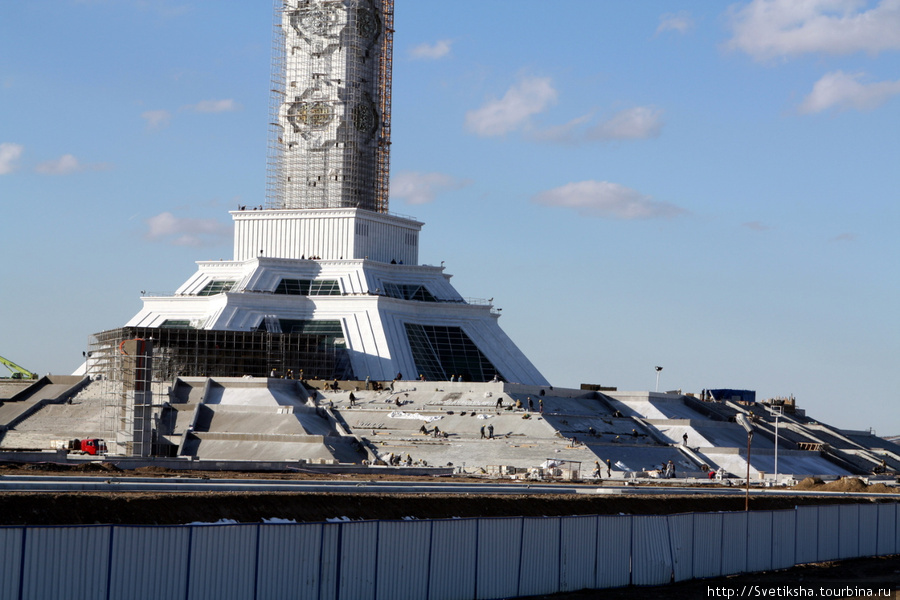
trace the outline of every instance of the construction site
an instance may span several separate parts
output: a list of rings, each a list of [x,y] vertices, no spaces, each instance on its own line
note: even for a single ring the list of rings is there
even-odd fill
[[[331,473],[364,469],[401,475],[406,471],[524,480],[649,481],[669,479],[711,481],[749,478],[758,485],[791,484],[808,477],[831,479],[856,475],[893,484],[900,465],[900,447],[866,431],[847,431],[815,421],[791,397],[757,402],[753,393],[745,390],[703,390],[696,394],[621,391],[589,385],[568,389],[494,381],[364,380],[306,377],[306,373],[333,372],[340,358],[327,335],[223,332],[170,329],[123,328],[92,336],[85,375],[8,381],[1,389],[0,442],[4,460],[78,461],[53,445],[67,439],[103,439],[107,455],[94,457],[127,468],[155,465],[176,469],[284,470],[301,467]],[[753,435],[749,437],[740,420],[752,423]]]

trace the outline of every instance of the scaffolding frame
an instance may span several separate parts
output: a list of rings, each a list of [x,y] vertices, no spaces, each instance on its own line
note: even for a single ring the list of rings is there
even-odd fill
[[[358,208],[388,213],[393,15],[393,0],[275,0],[274,15],[267,180],[266,209]]]
[[[392,77],[393,42],[394,26],[394,0],[382,0],[383,37],[379,67],[379,77],[378,84],[381,125],[378,142],[377,155],[376,184],[376,212],[388,212],[390,187],[389,182],[390,164],[391,128]]]
[[[234,331],[179,328],[124,327],[97,333],[90,337],[88,345],[87,375],[101,382],[105,430],[116,432],[115,448],[109,447],[111,453],[132,456],[164,455],[158,433],[162,411],[169,399],[169,390],[177,377],[291,377],[297,379],[356,380],[344,339],[325,332],[275,333],[264,331]]]
[[[344,339],[325,333],[276,333],[265,331],[238,331],[177,328],[125,327],[94,334],[89,341],[88,375],[123,381],[121,359],[117,350],[123,341],[131,339],[153,340],[153,358],[152,381],[172,383],[177,377],[259,377],[284,376],[289,371],[298,379],[352,379],[353,375]]]

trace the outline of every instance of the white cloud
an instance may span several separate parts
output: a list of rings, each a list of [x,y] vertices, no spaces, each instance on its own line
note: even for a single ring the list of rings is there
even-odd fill
[[[531,117],[545,110],[557,100],[557,93],[549,78],[525,77],[509,89],[501,99],[490,100],[481,108],[467,112],[465,125],[469,131],[483,137],[499,136],[513,131],[529,127]]]
[[[9,174],[16,170],[17,166],[15,163],[20,157],[24,150],[23,145],[7,142],[0,143],[0,175]]]
[[[557,206],[572,209],[584,216],[628,220],[677,217],[688,212],[677,206],[663,202],[659,202],[630,188],[611,182],[594,180],[572,183],[537,194],[533,199],[536,203],[548,206]]]
[[[171,120],[171,112],[164,110],[150,110],[142,113],[141,117],[147,121],[147,129],[154,130],[162,129],[168,126]]]
[[[433,60],[442,58],[449,55],[453,41],[448,39],[444,40],[440,40],[432,44],[423,43],[415,47],[409,52],[413,59],[420,59]]]
[[[35,167],[35,171],[42,174],[55,175],[66,175],[80,171],[84,168],[73,154],[66,154],[58,159],[44,162],[39,164]]]
[[[654,108],[640,106],[623,110],[588,131],[588,138],[596,140],[628,140],[654,138],[659,136],[662,128],[662,111]]]
[[[169,212],[164,212],[145,220],[148,227],[145,238],[151,241],[166,241],[173,245],[199,246],[214,245],[222,242],[230,238],[232,231],[231,227],[214,219],[179,218]]]
[[[105,163],[83,164],[73,154],[66,154],[57,159],[43,162],[34,167],[35,172],[46,175],[66,175],[86,171],[96,171],[110,169],[111,165]]]
[[[664,123],[662,119],[662,110],[649,107],[638,106],[622,110],[605,120],[589,126],[594,117],[592,113],[574,119],[562,125],[532,130],[528,134],[532,140],[567,144],[579,144],[596,141],[613,141],[647,139],[659,137]]]
[[[842,109],[871,110],[886,102],[890,97],[900,94],[900,80],[868,83],[860,83],[863,73],[848,74],[841,71],[836,71],[827,74],[814,84],[812,91],[804,100],[799,108],[799,112],[806,114],[822,112],[830,108]]]
[[[728,43],[729,48],[743,51],[761,61],[781,56],[792,56],[807,53],[848,54],[860,51],[876,54],[882,51],[900,49],[900,0],[880,0],[872,9],[865,0],[754,0],[741,7],[734,6],[731,12],[732,38]]]
[[[694,22],[690,15],[687,11],[681,11],[676,14],[665,14],[660,17],[660,23],[656,31],[657,34],[667,31],[675,31],[682,34],[686,33],[693,28]]]
[[[225,99],[221,100],[208,100],[202,101],[196,104],[184,106],[181,110],[184,110],[201,113],[215,113],[236,111],[240,109],[241,105],[236,102],[232,99]]]
[[[458,179],[444,173],[399,172],[391,178],[391,198],[403,198],[407,204],[423,204],[432,202],[437,194],[446,191],[460,188],[468,185],[470,181]]]

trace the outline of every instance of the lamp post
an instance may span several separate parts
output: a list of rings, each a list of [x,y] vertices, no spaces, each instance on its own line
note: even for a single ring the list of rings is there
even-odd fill
[[[749,498],[750,476],[750,460],[751,442],[754,431],[754,427],[744,414],[738,414],[736,420],[745,430],[747,433],[747,458],[746,481],[745,504],[745,511],[749,511]]]
[[[660,366],[656,366],[655,368],[657,376],[656,379],[656,390],[654,391],[658,392],[659,388],[659,381],[660,373],[663,369],[664,368]]]
[[[780,414],[775,414],[775,456],[774,460],[775,480],[775,485],[779,484],[778,483],[778,451],[779,429],[779,422]]]

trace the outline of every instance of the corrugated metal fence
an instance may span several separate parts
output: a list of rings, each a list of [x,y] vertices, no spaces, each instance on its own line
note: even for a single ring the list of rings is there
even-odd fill
[[[630,585],[654,585],[683,580],[790,567],[796,564],[898,553],[898,504],[807,506],[785,511],[738,513],[697,513],[662,516],[593,516],[349,522],[297,524],[141,526],[0,527],[0,600],[44,599],[67,600],[146,599],[227,600],[294,598],[326,600],[491,599]]]

